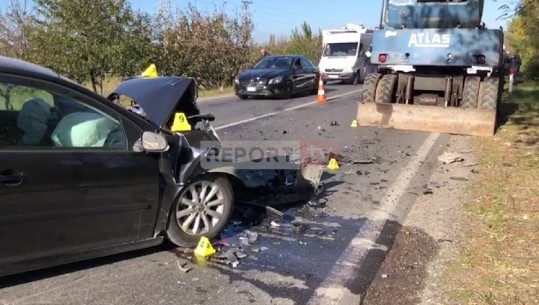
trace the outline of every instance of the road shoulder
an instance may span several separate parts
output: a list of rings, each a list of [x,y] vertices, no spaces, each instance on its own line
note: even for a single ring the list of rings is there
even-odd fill
[[[510,304],[539,304],[539,257],[537,245],[539,240],[539,139],[539,84],[524,85],[513,94],[505,97],[500,116],[503,125],[494,137],[451,137],[446,152],[456,153],[465,160],[441,166],[432,175],[429,189],[417,201],[405,221],[375,279],[370,287],[362,304],[483,304],[487,305]]]
[[[440,304],[442,299],[441,278],[446,267],[453,262],[459,245],[463,238],[461,229],[467,226],[467,218],[463,208],[463,203],[466,199],[466,189],[467,181],[474,175],[472,171],[475,161],[470,151],[470,144],[467,137],[450,137],[449,142],[446,147],[446,152],[456,153],[465,160],[449,164],[439,164],[410,211],[394,241],[392,246],[363,300],[362,305],[375,304],[379,305],[386,304],[403,305],[416,304]]]

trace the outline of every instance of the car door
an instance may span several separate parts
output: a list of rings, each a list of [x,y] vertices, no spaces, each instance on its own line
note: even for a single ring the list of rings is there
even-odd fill
[[[301,67],[301,62],[299,58],[295,58],[293,64],[293,76],[294,86],[296,90],[296,92],[304,90],[305,84],[305,72],[302,66]]]
[[[314,87],[316,82],[318,82],[317,75],[317,68],[306,58],[301,58],[301,64],[305,72],[305,86],[308,90]]]
[[[82,93],[61,86],[32,79],[0,74],[0,89],[11,88],[0,100],[5,109],[0,108],[0,223],[0,265],[14,263],[18,261],[124,243],[151,237],[156,219],[159,181],[157,157],[132,151],[133,142],[141,130],[118,113]]]

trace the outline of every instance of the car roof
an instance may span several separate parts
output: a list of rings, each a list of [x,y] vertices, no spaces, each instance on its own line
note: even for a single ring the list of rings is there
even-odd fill
[[[51,77],[59,77],[59,74],[52,70],[39,65],[35,64],[29,62],[14,58],[3,56],[0,55],[0,71],[5,72],[3,71],[17,72],[21,74],[29,74],[46,76]]]
[[[279,55],[271,55],[265,56],[269,58],[278,57],[286,57],[301,58],[305,58],[305,56],[292,54],[283,54]]]

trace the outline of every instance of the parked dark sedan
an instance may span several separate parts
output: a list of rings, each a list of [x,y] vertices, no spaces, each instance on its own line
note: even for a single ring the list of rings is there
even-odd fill
[[[258,96],[282,98],[286,99],[291,98],[294,94],[307,91],[315,94],[317,93],[320,74],[319,69],[315,66],[305,57],[298,55],[274,55],[264,57],[249,69],[238,75],[235,79],[235,94],[241,99],[245,99],[250,96]]]
[[[0,55],[0,276],[157,245],[167,239],[180,246],[195,246],[202,235],[212,238],[218,235],[227,222],[233,207],[233,191],[230,176],[216,168],[207,171],[200,166],[200,158],[209,158],[213,149],[193,148],[184,134],[170,132],[168,125],[185,103],[189,104],[188,120],[198,115],[196,104],[196,83],[192,78],[160,77],[146,81],[138,78],[125,81],[119,88],[121,94],[133,93],[146,115],[142,116],[111,101],[46,68]]]

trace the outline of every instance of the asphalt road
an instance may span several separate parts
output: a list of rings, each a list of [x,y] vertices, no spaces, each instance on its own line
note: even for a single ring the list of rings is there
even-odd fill
[[[329,171],[323,178],[326,188],[318,206],[300,205],[288,207],[284,210],[287,218],[302,222],[300,227],[271,226],[272,217],[266,215],[259,224],[248,229],[259,234],[257,240],[247,248],[256,251],[246,251],[247,257],[241,259],[237,268],[211,261],[197,264],[190,260],[190,252],[166,246],[9,277],[0,280],[0,304],[212,304],[359,304],[361,295],[374,275],[391,241],[400,228],[400,223],[423,189],[436,165],[436,157],[444,148],[449,136],[428,133],[368,128],[351,128],[350,124],[355,115],[360,86],[342,85],[327,85],[326,90],[329,99],[328,103],[316,103],[316,96],[300,96],[291,100],[239,99],[230,97],[200,101],[201,111],[213,113],[218,119],[214,122],[223,141],[303,141],[338,146],[345,161],[337,171]],[[186,262],[193,269],[185,273],[177,266]],[[233,243],[240,232],[230,235],[229,243]],[[374,162],[369,164],[361,162],[373,157]],[[332,126],[331,121],[336,121],[339,126]]]

